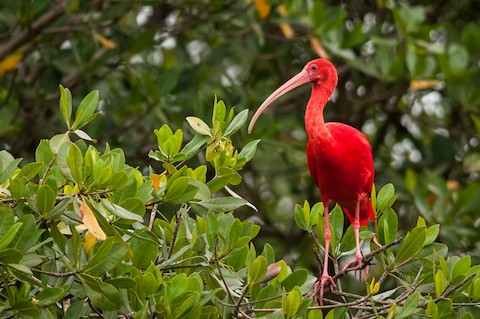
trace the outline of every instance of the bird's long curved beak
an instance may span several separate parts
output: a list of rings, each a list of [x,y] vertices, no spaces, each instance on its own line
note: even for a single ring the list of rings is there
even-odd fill
[[[288,92],[304,84],[312,82],[306,70],[305,69],[293,77],[277,89],[263,102],[252,118],[248,128],[248,132],[251,133],[252,130],[256,121],[263,111],[278,98]]]

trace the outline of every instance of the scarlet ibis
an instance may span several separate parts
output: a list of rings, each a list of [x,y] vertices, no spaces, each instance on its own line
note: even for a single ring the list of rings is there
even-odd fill
[[[312,93],[306,108],[305,117],[305,127],[308,135],[307,154],[308,166],[312,177],[319,189],[324,207],[325,251],[323,270],[320,282],[315,285],[315,290],[318,294],[318,300],[322,305],[323,301],[324,288],[329,282],[334,289],[335,283],[328,271],[329,248],[331,239],[331,234],[329,224],[329,203],[334,202],[340,205],[352,224],[356,243],[356,251],[354,259],[347,263],[344,269],[356,264],[361,269],[363,261],[359,241],[359,226],[366,226],[369,218],[374,221],[375,217],[370,198],[374,179],[374,169],[372,151],[367,137],[357,129],[342,123],[334,122],[325,123],[323,113],[324,108],[331,96],[338,82],[337,71],[332,63],[324,59],[316,59],[307,63],[303,70],[273,92],[261,105],[254,115],[249,125],[248,131],[251,132],[256,121],[260,115],[271,103],[284,94],[304,84],[313,83]],[[360,269],[360,279],[362,274]]]

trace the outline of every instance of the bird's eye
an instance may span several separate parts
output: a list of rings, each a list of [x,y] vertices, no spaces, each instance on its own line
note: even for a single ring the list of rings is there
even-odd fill
[[[310,67],[312,71],[316,71],[317,69],[317,65],[313,64],[315,65],[311,65],[311,67]]]

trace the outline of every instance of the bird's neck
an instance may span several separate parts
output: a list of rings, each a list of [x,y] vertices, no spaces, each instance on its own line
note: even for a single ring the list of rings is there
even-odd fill
[[[326,127],[325,124],[323,113],[324,108],[330,97],[333,91],[333,89],[315,83],[312,89],[312,93],[309,101],[306,108],[305,117],[305,128],[310,140],[321,139],[325,139],[330,137],[330,133]]]

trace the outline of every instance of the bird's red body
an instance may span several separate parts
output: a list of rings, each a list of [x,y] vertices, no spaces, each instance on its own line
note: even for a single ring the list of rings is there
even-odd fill
[[[325,124],[325,128],[328,132],[327,136],[310,138],[307,147],[307,156],[308,164],[312,178],[320,190],[322,201],[326,203],[333,201],[340,205],[352,224],[355,218],[355,209],[356,201],[360,201],[359,221],[361,226],[367,225],[368,219],[375,220],[369,196],[372,189],[374,177],[373,164],[373,158],[368,141],[364,135],[354,128],[341,123],[332,122]]]
[[[356,251],[355,258],[346,264],[345,269],[355,264],[362,267],[363,258],[360,251],[359,234],[359,227],[367,225],[369,219],[376,220],[370,199],[374,178],[374,169],[372,151],[367,137],[355,128],[341,123],[324,123],[323,110],[337,84],[338,79],[336,70],[332,63],[323,59],[315,59],[306,64],[302,71],[280,87],[265,100],[252,118],[249,127],[250,133],[257,118],[273,101],[290,90],[307,83],[313,83],[312,94],[307,106],[305,116],[305,126],[309,139],[307,147],[307,159],[310,172],[313,179],[319,188],[324,208],[324,215],[325,251],[323,272],[320,281],[315,288],[318,292],[319,302],[323,303],[324,286],[328,283],[335,287],[335,283],[328,272],[328,255],[331,237],[329,222],[329,203],[334,202],[340,205],[352,224],[356,243]]]

